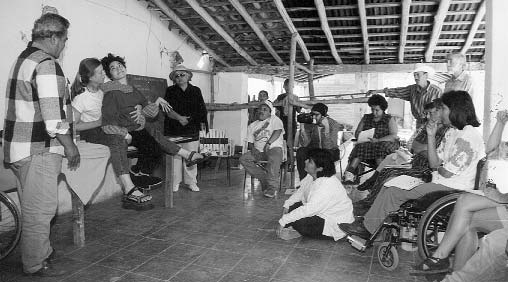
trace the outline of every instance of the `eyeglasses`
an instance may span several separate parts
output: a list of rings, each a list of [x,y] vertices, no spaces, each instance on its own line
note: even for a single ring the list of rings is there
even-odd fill
[[[175,74],[174,78],[175,76],[175,78],[182,77],[186,76],[186,73],[177,73],[179,74]]]

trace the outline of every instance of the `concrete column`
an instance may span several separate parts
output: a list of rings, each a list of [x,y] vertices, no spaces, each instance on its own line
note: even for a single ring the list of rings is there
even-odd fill
[[[507,68],[508,60],[508,34],[505,27],[508,26],[508,17],[505,15],[508,10],[508,1],[502,0],[492,0],[487,1],[486,24],[486,40],[485,63],[485,88],[483,134],[486,141],[495,122],[495,115],[498,109],[508,109],[508,84],[506,81],[508,72]],[[508,136],[508,131],[505,129],[504,137]]]

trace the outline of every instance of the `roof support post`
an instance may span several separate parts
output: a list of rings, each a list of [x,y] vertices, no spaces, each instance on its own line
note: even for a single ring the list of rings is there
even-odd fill
[[[288,156],[290,165],[294,165],[293,140],[293,109],[292,98],[293,94],[294,82],[296,54],[297,34],[293,32],[291,39],[290,59],[289,70],[289,81],[287,97],[288,101],[286,108],[288,114],[287,137]],[[291,173],[290,189],[294,188],[294,174],[296,170],[292,169]]]
[[[315,95],[313,82],[314,78],[314,74],[315,73],[311,72],[309,73],[308,74],[308,83],[310,100],[314,100],[315,99]],[[314,61],[312,58],[309,63],[309,67],[312,72],[313,70],[314,65]]]

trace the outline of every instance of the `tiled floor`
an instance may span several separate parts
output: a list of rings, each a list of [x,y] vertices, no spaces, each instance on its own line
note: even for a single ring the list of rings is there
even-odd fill
[[[68,270],[70,274],[59,279],[38,279],[22,276],[19,251],[0,263],[0,281],[77,281],[90,282],[106,281],[110,282],[131,281],[143,282],[156,281],[192,282],[209,281],[234,282],[239,281],[262,282],[285,282],[392,281],[426,281],[409,276],[408,269],[414,264],[416,253],[400,251],[401,265],[392,273],[381,268],[372,248],[363,253],[357,252],[348,243],[297,238],[289,242],[275,238],[274,227],[282,211],[283,196],[277,199],[266,199],[257,192],[254,199],[244,200],[242,191],[243,171],[233,171],[233,186],[227,187],[224,173],[215,174],[205,170],[200,184],[201,192],[195,193],[184,188],[175,194],[175,209],[162,208],[161,190],[154,191],[156,208],[150,211],[139,212],[122,209],[118,200],[92,205],[86,211],[86,247],[78,248],[72,244],[72,228],[69,217],[59,217],[52,229],[52,244],[60,255],[57,265]]]

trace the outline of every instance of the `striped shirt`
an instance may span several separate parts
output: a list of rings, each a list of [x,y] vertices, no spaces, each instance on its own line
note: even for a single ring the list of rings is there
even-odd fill
[[[458,77],[454,77],[452,76],[445,84],[445,88],[443,92],[444,93],[451,91],[466,91],[471,95],[469,96],[473,97],[473,83],[471,78],[470,75],[463,71]]]
[[[10,72],[6,94],[6,113],[4,125],[3,145],[5,158],[5,162],[12,163],[33,155],[45,152],[64,154],[63,147],[56,138],[56,134],[72,134],[72,115],[68,84],[61,67],[55,58],[38,48],[29,45],[16,60]]]
[[[417,123],[417,128],[425,121],[424,105],[430,103],[435,99],[441,97],[442,91],[439,87],[428,82],[427,88],[423,88],[416,84],[411,85],[404,87],[393,88],[389,88],[385,89],[385,93],[387,97],[393,98],[397,98],[405,100],[410,102],[412,115],[416,119]]]

